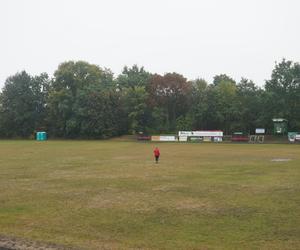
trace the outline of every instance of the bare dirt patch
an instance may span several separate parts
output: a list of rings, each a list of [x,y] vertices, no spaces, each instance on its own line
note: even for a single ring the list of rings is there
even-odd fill
[[[35,241],[31,241],[18,238],[4,236],[0,234],[0,250],[49,250],[78,250],[78,249],[62,246],[61,246],[54,244],[46,243]]]
[[[275,158],[270,161],[275,162],[287,162],[292,160],[289,158]]]

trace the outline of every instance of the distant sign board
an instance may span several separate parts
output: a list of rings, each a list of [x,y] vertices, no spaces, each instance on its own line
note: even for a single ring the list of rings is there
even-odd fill
[[[265,134],[265,129],[263,128],[256,128],[255,133],[258,134]]]
[[[169,142],[173,141],[176,141],[176,137],[174,136],[160,136],[160,141],[165,141],[166,142],[171,141]]]
[[[160,141],[160,136],[151,136],[151,141]]]
[[[145,140],[146,141],[151,140],[151,136],[144,135],[140,135],[136,138],[141,141]]]
[[[191,137],[190,136],[213,137],[223,137],[223,131],[179,131],[178,134],[180,136],[187,136]]]
[[[213,137],[209,136],[204,136],[203,139],[204,142],[211,142],[212,139],[211,138]]]
[[[203,141],[203,137],[191,136],[192,137],[188,137],[190,142],[202,142]]]
[[[222,142],[222,137],[213,137],[213,141],[216,142]]]
[[[187,142],[188,138],[187,136],[180,136],[179,139],[180,142]]]

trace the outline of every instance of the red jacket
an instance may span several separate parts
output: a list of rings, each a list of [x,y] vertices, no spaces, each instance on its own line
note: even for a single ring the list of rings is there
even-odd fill
[[[160,156],[160,152],[159,149],[156,148],[154,151],[154,155],[156,156]]]

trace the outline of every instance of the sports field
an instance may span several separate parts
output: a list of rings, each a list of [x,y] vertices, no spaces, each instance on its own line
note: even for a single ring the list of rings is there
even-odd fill
[[[161,162],[155,165],[152,153],[155,144],[150,143],[107,141],[0,141],[0,238],[13,238],[44,243],[52,243],[77,249],[300,249],[300,145],[201,144],[184,144],[175,143],[157,144],[161,152]]]

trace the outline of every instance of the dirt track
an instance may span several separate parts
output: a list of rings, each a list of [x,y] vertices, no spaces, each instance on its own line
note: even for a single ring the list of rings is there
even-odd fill
[[[30,241],[21,239],[4,236],[0,235],[0,250],[48,250],[75,250],[74,248],[70,248],[46,243]]]

